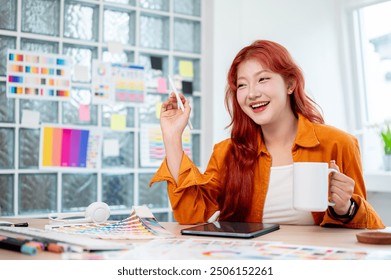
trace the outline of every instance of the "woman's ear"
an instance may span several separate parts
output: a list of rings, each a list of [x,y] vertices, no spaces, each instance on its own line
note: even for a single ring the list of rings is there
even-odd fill
[[[288,85],[287,91],[288,89],[288,94],[292,94],[293,93],[296,86],[296,83],[293,79],[289,81],[288,81],[287,85]]]

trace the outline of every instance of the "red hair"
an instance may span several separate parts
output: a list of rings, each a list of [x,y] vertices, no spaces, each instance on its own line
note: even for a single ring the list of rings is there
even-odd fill
[[[290,96],[290,100],[291,108],[295,115],[300,113],[311,121],[317,123],[325,123],[316,103],[305,93],[304,86],[304,77],[302,72],[289,53],[286,48],[274,42],[265,40],[259,40],[242,49],[235,57],[228,72],[225,100],[225,104],[231,117],[231,121],[228,127],[231,127],[231,138],[232,144],[228,152],[225,157],[225,166],[223,186],[225,186],[225,196],[219,200],[221,211],[220,218],[224,220],[240,221],[244,221],[249,213],[252,201],[254,184],[254,174],[257,163],[258,151],[258,139],[262,134],[261,126],[257,124],[243,112],[236,98],[237,84],[237,74],[238,66],[243,62],[247,60],[254,59],[260,62],[264,68],[281,75],[287,85],[292,85],[293,92]]]

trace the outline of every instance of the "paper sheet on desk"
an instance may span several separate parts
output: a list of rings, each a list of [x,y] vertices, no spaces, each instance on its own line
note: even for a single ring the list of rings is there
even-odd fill
[[[286,244],[281,242],[263,241],[241,241],[229,239],[177,239],[164,239],[152,240],[146,243],[133,244],[133,248],[127,251],[93,254],[83,255],[83,259],[113,259],[124,260],[128,259],[141,260],[244,260],[344,260],[391,260],[391,251],[383,250],[375,250],[371,251],[356,249],[352,249]]]
[[[174,235],[159,224],[150,210],[145,206],[134,206],[128,218],[115,222],[108,222],[96,224],[94,223],[74,224],[46,225],[45,229],[66,233],[87,236],[94,238],[105,239],[130,240],[133,239],[148,239],[174,237]]]

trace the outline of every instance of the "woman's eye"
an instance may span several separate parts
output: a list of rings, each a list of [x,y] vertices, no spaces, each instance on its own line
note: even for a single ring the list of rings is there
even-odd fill
[[[237,87],[238,89],[244,87],[246,85],[244,84],[238,84]]]
[[[259,79],[259,82],[263,82],[270,79],[269,77],[263,77]]]

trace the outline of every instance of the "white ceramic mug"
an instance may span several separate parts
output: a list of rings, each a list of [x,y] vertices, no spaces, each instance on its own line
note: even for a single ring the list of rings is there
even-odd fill
[[[293,165],[293,206],[295,209],[309,211],[325,211],[328,206],[334,206],[335,204],[329,200],[329,174],[332,172],[338,172],[337,170],[328,167],[328,163],[320,162],[295,162]]]

